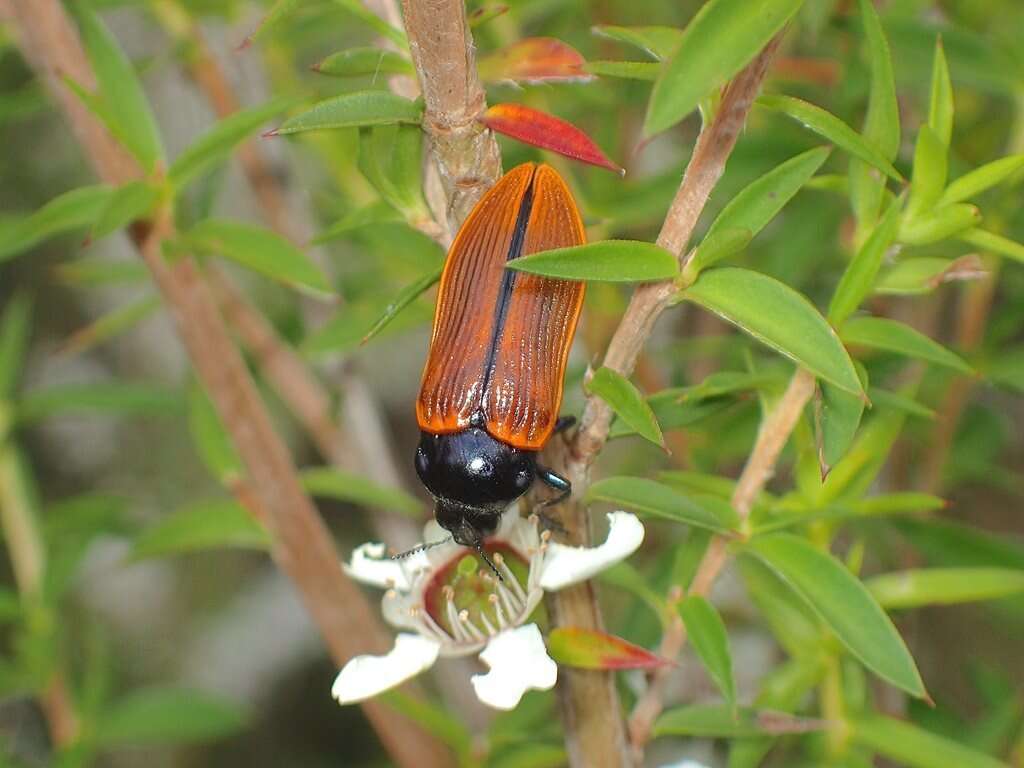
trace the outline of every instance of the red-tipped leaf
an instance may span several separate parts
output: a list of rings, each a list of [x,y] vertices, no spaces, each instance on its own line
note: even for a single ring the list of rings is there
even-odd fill
[[[478,63],[478,73],[485,82],[514,81],[519,82],[588,81],[594,77],[584,69],[586,62],[582,55],[568,44],[554,38],[539,37],[522,40],[482,58]]]
[[[557,663],[583,669],[610,670],[637,669],[652,669],[672,664],[673,662],[616,636],[577,627],[563,627],[552,630],[547,639],[547,645],[550,655]]]
[[[492,130],[527,144],[549,150],[580,161],[608,169],[624,175],[624,169],[612,162],[588,136],[570,123],[543,112],[519,104],[498,104],[489,108],[479,120]]]

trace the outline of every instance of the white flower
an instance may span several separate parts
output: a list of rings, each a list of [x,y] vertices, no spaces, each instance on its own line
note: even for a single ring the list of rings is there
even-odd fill
[[[623,512],[610,513],[607,541],[593,548],[567,546],[551,541],[549,531],[540,532],[537,517],[521,518],[515,504],[505,512],[495,533],[486,540],[483,547],[501,574],[501,581],[480,564],[473,552],[450,541],[401,560],[387,560],[383,544],[366,543],[357,548],[344,568],[352,578],[387,590],[383,599],[383,613],[388,622],[401,630],[391,651],[383,656],[365,655],[353,658],[340,670],[331,692],[341,705],[361,701],[396,686],[432,666],[439,656],[451,657],[478,654],[490,671],[472,677],[473,688],[482,702],[498,709],[513,709],[528,689],[548,690],[556,683],[557,667],[546,651],[538,626],[527,621],[546,591],[556,590],[585,580],[632,554],[642,543],[645,529],[634,515]],[[426,526],[423,541],[432,541],[448,535],[433,521]]]

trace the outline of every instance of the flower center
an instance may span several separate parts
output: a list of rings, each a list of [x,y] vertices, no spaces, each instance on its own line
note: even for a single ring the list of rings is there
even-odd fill
[[[482,641],[508,627],[521,623],[526,606],[526,595],[524,586],[527,582],[528,564],[518,552],[504,542],[490,541],[484,543],[484,550],[502,576],[501,581],[478,555],[469,550],[464,550],[437,571],[424,593],[424,606],[431,619],[455,641],[472,643]]]

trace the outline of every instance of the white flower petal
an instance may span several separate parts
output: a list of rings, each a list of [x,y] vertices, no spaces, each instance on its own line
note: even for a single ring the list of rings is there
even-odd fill
[[[393,649],[384,656],[363,655],[351,659],[340,671],[332,687],[332,696],[342,705],[364,700],[398,685],[432,666],[438,657],[441,645],[435,641],[416,635],[403,633],[397,636]]]
[[[387,558],[385,544],[370,542],[361,545],[353,551],[350,561],[343,565],[345,572],[355,579],[363,583],[383,588],[409,589],[409,579],[407,574],[415,570],[417,563],[412,563],[394,560]],[[414,555],[409,558],[411,560],[418,556]]]
[[[529,624],[497,634],[480,655],[480,659],[491,669],[488,673],[471,677],[471,682],[479,699],[484,703],[497,709],[510,710],[516,706],[525,692],[530,689],[547,690],[553,687],[557,679],[557,664],[548,656],[537,624]]]
[[[635,515],[621,511],[608,514],[609,530],[606,541],[599,546],[591,548],[566,546],[555,542],[549,542],[539,586],[546,590],[556,590],[588,579],[632,554],[642,543],[644,536],[644,527]]]

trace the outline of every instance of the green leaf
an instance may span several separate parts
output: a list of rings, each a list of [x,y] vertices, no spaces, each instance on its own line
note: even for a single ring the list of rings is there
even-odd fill
[[[704,4],[687,26],[677,47],[655,83],[645,119],[644,133],[648,136],[662,132],[687,116],[709,92],[716,90],[754,58],[800,7],[802,0],[760,0],[753,9],[748,0],[711,0]]]
[[[879,676],[916,697],[926,698],[927,694],[911,655],[889,618],[863,585],[833,556],[816,548],[806,540],[790,534],[775,534],[753,539],[745,545],[743,551],[757,558],[774,571],[820,615],[854,656]]]
[[[388,39],[398,47],[402,49],[408,50],[409,44],[404,33],[373,13],[359,0],[332,0],[335,4],[341,7],[372,29],[377,34]]]
[[[951,142],[954,113],[953,91],[949,71],[940,35],[936,40],[933,63],[929,109],[928,124],[935,135],[948,151]]]
[[[398,315],[410,304],[431,287],[440,279],[444,267],[438,267],[419,278],[401,290],[391,303],[387,305],[380,317],[370,328],[362,338],[361,343],[365,344],[379,333]]]
[[[979,223],[982,214],[975,205],[955,203],[936,208],[932,212],[912,219],[904,218],[901,223],[897,237],[899,241],[911,245],[925,245],[945,239],[964,232]]]
[[[944,565],[970,567],[1001,567],[1024,570],[1024,540],[1006,533],[996,534],[987,532],[974,527],[940,519],[917,520],[905,519],[892,522],[896,530],[908,539],[913,547],[925,556],[928,561]]]
[[[686,289],[681,296],[719,315],[759,340],[805,367],[817,376],[852,394],[861,395],[862,389],[852,362],[832,328],[805,297],[773,278],[742,268],[722,267],[704,271],[695,283]]]
[[[152,171],[158,162],[163,162],[164,152],[158,128],[144,91],[131,62],[119,47],[118,42],[95,13],[88,6],[81,5],[77,7],[83,43],[96,76],[98,97],[118,137],[138,160],[146,171]]]
[[[912,608],[929,605],[945,605],[996,599],[1024,592],[1024,570],[990,567],[970,568],[941,568],[917,569],[879,575],[868,580],[865,584],[883,607],[891,609]]]
[[[325,324],[303,340],[301,347],[303,353],[314,357],[352,349],[358,346],[372,328],[379,324],[388,307],[394,302],[391,298],[350,304],[343,307]],[[429,323],[434,313],[425,307],[421,301],[408,304],[405,310],[392,316],[385,325],[379,327],[375,333],[379,335],[393,334]]]
[[[5,227],[0,227],[0,262],[10,257],[27,250],[42,240],[62,233],[86,228],[93,224],[105,209],[113,192],[111,187],[104,185],[92,185],[78,188],[58,196],[27,217],[14,220]]]
[[[94,384],[65,385],[44,389],[35,389],[24,394],[16,406],[16,418],[21,423],[30,423],[66,413],[95,412],[105,412],[117,414],[166,414],[179,409],[181,402],[178,392],[153,385],[119,382],[103,382]]]
[[[771,632],[788,654],[796,658],[812,658],[821,655],[826,633],[821,622],[804,600],[797,596],[784,580],[771,569],[758,560],[748,557],[739,557],[736,563],[745,588],[758,611],[768,624]]]
[[[886,252],[895,239],[898,227],[902,198],[896,198],[890,205],[882,219],[858,250],[844,272],[830,302],[828,318],[833,325],[840,326],[856,310],[871,291]]]
[[[679,612],[685,624],[687,635],[697,654],[726,701],[731,706],[735,706],[736,698],[736,684],[725,624],[712,604],[701,596],[692,595],[679,604]]]
[[[134,692],[114,703],[100,718],[93,737],[98,747],[109,747],[123,745],[165,745],[211,741],[239,732],[245,725],[246,715],[237,705],[218,696],[202,692],[168,688],[155,688]]]
[[[313,66],[313,70],[322,74],[339,77],[372,76],[399,74],[414,75],[415,70],[411,62],[399,53],[376,47],[357,47],[334,53]]]
[[[309,109],[287,120],[270,135],[284,135],[315,130],[370,126],[394,123],[419,123],[422,116],[422,105],[386,91],[374,90],[347,93],[321,101]]]
[[[293,103],[293,99],[280,97],[259,105],[236,112],[216,122],[211,129],[197,139],[176,158],[168,170],[168,179],[172,186],[179,190],[195,178],[226,160],[236,147],[270,119],[283,112]]]
[[[130,556],[135,560],[203,551],[227,549],[269,549],[270,539],[266,532],[253,518],[250,512],[238,502],[230,499],[221,499],[190,504],[173,512],[145,530],[135,541]]]
[[[670,279],[678,276],[678,263],[674,255],[659,246],[647,242],[623,240],[605,240],[578,246],[548,250],[511,260],[506,263],[507,268],[561,279],[618,282],[642,282]]]
[[[189,431],[202,461],[211,474],[223,484],[228,483],[242,476],[243,466],[240,458],[212,402],[198,382],[193,381],[188,390],[188,419]]]
[[[655,82],[661,70],[661,65],[657,63],[628,61],[595,60],[586,62],[583,68],[586,72],[603,77],[610,77]]]
[[[369,147],[359,155],[359,168],[389,204],[405,214],[406,219],[413,221],[429,217],[429,212],[423,199],[421,177],[423,132],[416,126],[392,124],[375,126],[370,131]]]
[[[683,35],[682,31],[671,27],[659,26],[634,26],[630,27],[610,25],[599,25],[592,28],[592,32],[597,35],[633,46],[648,53],[654,58],[661,60],[667,59],[677,47]]]
[[[980,249],[1024,263],[1024,245],[994,233],[980,229],[974,228],[960,234],[960,239]]]
[[[671,664],[672,662],[626,640],[603,632],[576,627],[558,627],[551,630],[546,639],[546,645],[549,653],[556,663],[582,669],[600,670],[653,669]]]
[[[1008,768],[1003,762],[907,722],[877,715],[855,721],[852,725],[852,739],[856,744],[876,752],[902,765],[914,768],[949,768],[954,765],[960,768]]]
[[[400,688],[388,690],[378,699],[399,713],[419,724],[427,731],[448,745],[460,755],[468,755],[473,745],[473,737],[467,726],[462,722],[458,716],[449,712],[444,708],[421,696],[411,696]]]
[[[671,735],[711,738],[747,738],[772,734],[795,734],[823,730],[826,726],[825,721],[797,717],[786,713],[771,711],[761,711],[744,707],[736,711],[728,705],[691,705],[665,711],[656,721],[653,730],[655,737]]]
[[[720,227],[717,231],[706,234],[684,269],[685,277],[694,279],[701,270],[735,254],[743,250],[753,238],[753,233],[750,229],[731,227]]]
[[[404,217],[391,205],[383,200],[378,200],[352,210],[313,239],[312,244],[320,244],[334,240],[349,234],[363,227],[371,226],[376,224],[400,222]]]
[[[760,106],[783,113],[854,157],[863,161],[881,171],[894,180],[902,181],[902,177],[882,151],[867,138],[859,134],[839,118],[818,106],[794,97],[772,94],[759,97],[756,103]]]
[[[751,237],[756,236],[780,211],[821,166],[830,154],[831,149],[822,147],[813,149],[789,159],[754,181],[737,194],[719,214],[708,230],[705,241],[730,231],[749,232]],[[685,271],[694,277],[704,268],[712,264],[715,254],[699,248]]]
[[[227,219],[207,219],[197,224],[186,233],[187,242],[197,249],[216,254],[236,262],[243,266],[295,287],[305,288],[321,294],[331,294],[330,285],[320,270],[305,253],[277,234],[261,227]]]
[[[967,173],[950,183],[939,200],[940,206],[964,201],[972,198],[1008,179],[1024,167],[1024,154],[1015,154],[983,165]]]
[[[32,328],[32,303],[26,294],[18,292],[9,299],[0,319],[0,404],[14,393],[19,381]],[[0,425],[0,443],[3,442],[6,425]]]
[[[423,515],[423,505],[419,500],[399,489],[380,486],[368,480],[362,475],[347,473],[330,467],[318,467],[302,471],[300,477],[303,487],[313,496],[324,497],[368,507],[394,511],[418,519]]]
[[[865,316],[852,318],[843,325],[841,334],[844,342],[890,351],[942,365],[967,374],[973,373],[972,369],[958,356],[912,327],[891,319]]]
[[[820,388],[820,396],[816,403],[819,438],[819,462],[823,478],[827,475],[831,468],[845,456],[853,442],[864,411],[864,401],[838,389],[827,383],[823,383]]]
[[[732,403],[726,398],[699,400],[692,402],[685,402],[680,399],[681,390],[673,389],[657,393],[646,399],[658,423],[663,432],[690,426],[713,416],[729,407]],[[609,438],[618,438],[635,434],[634,430],[626,422],[617,420],[612,423]]]
[[[246,47],[280,25],[282,21],[290,15],[298,7],[300,0],[276,0],[271,8],[261,20],[257,28],[242,42],[242,47]]]
[[[942,283],[958,280],[976,279],[986,274],[978,257],[969,255],[953,260],[937,257],[922,257],[902,259],[878,277],[874,288],[875,292],[881,294],[906,295],[919,295],[932,292]]]
[[[910,219],[934,208],[942,194],[946,182],[947,168],[947,148],[929,125],[923,124],[920,128],[915,148],[912,180],[906,214]]]
[[[609,368],[600,367],[585,385],[590,393],[598,396],[608,404],[619,418],[623,420],[642,437],[664,449],[664,439],[655,415],[642,394],[627,378]]]
[[[139,260],[125,261],[103,260],[91,258],[82,258],[56,265],[55,270],[59,279],[67,285],[79,287],[92,287],[135,283],[147,279],[149,272],[143,263]]]
[[[162,306],[160,298],[153,296],[145,296],[141,299],[123,305],[100,317],[86,326],[75,331],[66,341],[60,350],[64,354],[79,354],[97,345],[105,342],[127,331],[152,314]]]
[[[98,240],[128,225],[136,220],[144,218],[153,210],[159,198],[159,190],[142,181],[132,181],[114,190],[102,212],[94,223],[89,238],[94,241]]]
[[[609,477],[592,484],[586,494],[587,501],[604,501],[630,509],[641,514],[651,515],[722,533],[729,533],[739,525],[738,516],[728,503],[716,498],[707,496],[703,497],[685,496],[666,486],[645,478],[627,477]]]

